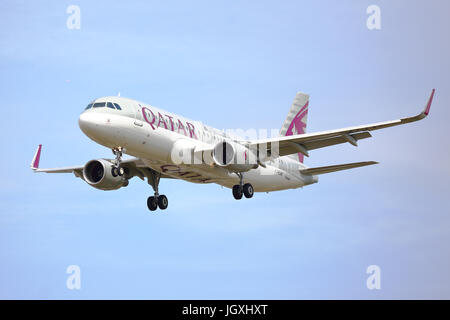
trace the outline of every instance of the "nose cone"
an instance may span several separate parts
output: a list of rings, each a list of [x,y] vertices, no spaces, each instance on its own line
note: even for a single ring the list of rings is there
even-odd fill
[[[120,127],[113,121],[112,116],[106,113],[89,110],[82,113],[78,119],[78,124],[85,135],[96,142],[108,147],[112,146],[123,145],[125,144],[122,137]]]
[[[80,128],[83,132],[85,134],[90,137],[95,133],[96,126],[95,122],[95,118],[92,114],[91,112],[83,112],[80,116],[78,122]]]
[[[81,114],[78,121],[80,129],[90,138],[95,141],[99,142],[103,142],[105,139],[109,139],[111,135],[111,125],[110,120],[108,116],[102,113],[88,111]]]

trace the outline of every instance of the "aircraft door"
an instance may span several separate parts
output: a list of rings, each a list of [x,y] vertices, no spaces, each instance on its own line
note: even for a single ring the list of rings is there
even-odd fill
[[[142,107],[140,104],[137,104],[135,107],[135,119],[134,124],[137,126],[142,127],[143,125]]]

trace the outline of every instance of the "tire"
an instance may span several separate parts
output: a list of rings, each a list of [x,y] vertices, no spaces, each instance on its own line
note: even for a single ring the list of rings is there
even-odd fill
[[[246,198],[252,198],[254,194],[254,190],[252,185],[249,183],[245,183],[247,184],[244,184],[243,188],[243,192]]]
[[[149,196],[151,197],[148,197],[147,202],[148,209],[151,211],[155,211],[158,207],[158,203],[157,199],[153,196]]]
[[[112,167],[111,172],[111,173],[113,177],[117,177],[119,173],[117,168],[116,167]]]
[[[164,195],[160,195],[158,198],[157,203],[158,201],[158,205],[161,210],[165,210],[168,206],[168,200],[166,196]]]
[[[120,167],[117,171],[119,176],[123,176],[125,172],[124,169],[124,168]]]
[[[243,191],[240,185],[234,185],[232,189],[232,192],[235,199],[238,200],[242,199],[243,193]]]

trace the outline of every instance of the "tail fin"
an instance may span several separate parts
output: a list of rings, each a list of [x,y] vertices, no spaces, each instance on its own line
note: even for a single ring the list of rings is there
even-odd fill
[[[280,136],[288,136],[306,133],[307,119],[309,100],[309,95],[299,92],[298,92],[295,97],[285,121],[280,131]],[[298,153],[298,158],[299,162],[303,163],[304,157],[302,153]],[[296,154],[293,156],[297,158]]]

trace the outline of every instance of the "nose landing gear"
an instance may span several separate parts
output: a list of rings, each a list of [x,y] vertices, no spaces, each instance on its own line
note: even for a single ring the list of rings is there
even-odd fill
[[[124,150],[124,148],[120,147],[116,147],[118,148],[113,148],[112,151],[113,153],[116,157],[114,161],[114,165],[111,170],[111,173],[113,177],[122,176],[126,173],[125,172],[124,168],[121,167],[122,155]]]
[[[168,206],[168,198],[164,195],[159,195],[158,188],[161,176],[161,173],[158,172],[151,169],[147,169],[149,170],[149,175],[147,176],[148,180],[148,182],[152,187],[154,191],[154,196],[152,196],[148,197],[147,202],[148,209],[151,211],[155,211],[158,207],[162,210],[165,210]]]
[[[232,189],[232,192],[235,199],[238,200],[242,199],[243,195],[247,198],[252,198],[254,194],[254,190],[252,184],[248,183],[243,184],[243,174],[241,173],[235,173],[239,176],[240,181],[239,185],[234,185]]]

